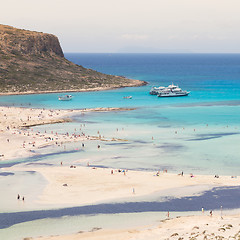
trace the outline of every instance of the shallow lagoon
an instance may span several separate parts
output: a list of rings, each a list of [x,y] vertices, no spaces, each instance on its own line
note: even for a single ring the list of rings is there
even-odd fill
[[[147,170],[154,171],[167,169],[168,171],[177,173],[183,171],[187,173],[202,174],[238,175],[240,153],[238,149],[238,143],[240,139],[240,131],[238,123],[239,119],[239,106],[217,106],[213,107],[204,106],[192,107],[170,107],[159,109],[146,109],[146,116],[141,109],[130,111],[79,114],[74,116],[74,122],[61,124],[39,126],[34,128],[34,131],[47,132],[53,131],[59,133],[74,133],[79,134],[83,131],[86,135],[97,136],[101,135],[106,141],[101,141],[97,140],[84,142],[85,147],[82,147],[82,142],[67,143],[60,147],[56,146],[48,147],[36,150],[37,156],[27,159],[18,159],[17,162],[31,162],[35,161],[58,165],[62,161],[67,164],[77,164],[86,166],[88,162],[92,165],[100,167],[105,167],[127,169]],[[96,148],[98,144],[102,147],[100,149]],[[226,114],[221,113],[226,108]],[[111,141],[114,137],[118,141]]]

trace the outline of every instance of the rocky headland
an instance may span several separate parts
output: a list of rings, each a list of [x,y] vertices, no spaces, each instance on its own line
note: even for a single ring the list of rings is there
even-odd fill
[[[146,82],[137,80],[128,79],[124,77],[105,74],[74,64],[65,58],[58,39],[55,35],[38,32],[14,28],[6,25],[0,25],[0,94],[23,94],[32,93],[55,92],[103,90],[122,87],[146,85]]]

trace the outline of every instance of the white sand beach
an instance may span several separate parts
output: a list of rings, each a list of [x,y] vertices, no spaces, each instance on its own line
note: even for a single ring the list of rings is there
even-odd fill
[[[0,107],[0,143],[1,141],[0,150],[0,160],[9,160],[15,158],[28,157],[34,154],[32,150],[43,147],[43,146],[56,144],[57,145],[62,144],[65,142],[80,141],[92,138],[92,139],[96,139],[96,137],[87,136],[81,135],[68,135],[50,131],[43,134],[37,133],[32,131],[31,127],[39,125],[59,123],[68,122],[72,120],[68,117],[74,114],[94,111],[99,112],[111,111],[132,110],[131,108],[98,108],[92,109],[70,110],[60,110],[42,109],[28,108],[6,107]]]
[[[157,173],[151,172],[123,170],[111,169],[90,167],[84,167],[69,165],[66,160],[62,166],[56,167],[52,166],[40,167],[29,167],[21,168],[15,167],[14,171],[36,171],[42,175],[48,182],[42,193],[39,196],[35,204],[39,206],[43,205],[45,206],[54,207],[58,206],[62,207],[69,206],[76,206],[97,203],[103,201],[118,201],[124,198],[131,200],[138,198],[136,197],[146,196],[164,191],[165,194],[173,195],[176,197],[180,196],[195,195],[202,191],[210,189],[214,187],[229,186],[239,186],[239,179],[228,176],[220,176],[218,179],[213,176],[203,175],[181,175],[170,173],[160,172],[158,177]],[[192,186],[193,188],[190,193],[182,189],[180,194],[176,189]],[[25,195],[26,199],[29,197]]]
[[[1,143],[0,150],[0,160],[4,160],[16,158],[21,157],[27,157],[33,154],[31,150],[38,148],[46,144],[56,144],[56,141],[63,142],[61,141],[66,141],[65,137],[51,132],[43,134],[39,134],[32,131],[31,126],[46,124],[65,122],[71,120],[66,116],[73,113],[76,111],[68,110],[57,110],[35,109],[27,108],[5,107],[0,107],[0,116],[1,120],[0,125],[0,139]]]
[[[76,166],[65,161],[59,162],[59,166],[15,166],[3,169],[5,171],[34,171],[40,174],[47,180],[47,184],[39,194],[32,206],[40,209],[61,207],[76,206],[106,202],[120,201],[123,199],[133,200],[139,197],[145,197],[164,192],[176,197],[182,196],[195,195],[199,194],[201,191],[208,190],[214,187],[229,186],[239,186],[239,177],[221,176],[217,178],[209,175],[177,174],[169,173],[165,170],[154,172],[136,171],[124,169],[113,169],[92,167],[90,162],[86,167]],[[30,150],[49,144],[60,144],[67,141],[86,140],[91,140],[91,137],[83,136],[69,136],[51,132],[43,134],[37,133],[31,130],[31,126],[42,124],[48,124],[69,121],[68,116],[77,112],[92,111],[114,111],[122,109],[107,109],[65,110],[54,110],[0,107],[0,116],[2,120],[0,126],[0,133],[1,149],[0,147],[1,160],[10,160],[18,157],[29,156],[34,153]],[[142,226],[138,228],[117,230],[115,229],[106,229],[63,236],[42,237],[38,239],[58,240],[67,239],[151,239],[228,239],[231,235],[232,239],[239,239],[239,228],[240,216],[225,216],[222,220],[219,215],[208,216],[206,212],[204,216],[193,216],[170,219],[162,222],[157,226]],[[179,189],[192,186],[191,191],[182,192],[176,191]],[[25,204],[27,207],[29,195],[25,195]]]

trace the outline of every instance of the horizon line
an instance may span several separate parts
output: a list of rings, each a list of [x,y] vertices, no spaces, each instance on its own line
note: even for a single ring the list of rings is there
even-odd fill
[[[197,52],[190,52],[192,53],[188,52],[155,52],[157,53],[149,52],[63,52],[67,54],[70,53],[71,53],[75,54],[73,53],[86,54],[189,54],[187,55],[196,54],[213,54],[211,55],[215,54],[217,55],[224,54],[233,55],[240,54],[240,52],[233,53],[229,52],[218,53],[204,52],[205,53]]]

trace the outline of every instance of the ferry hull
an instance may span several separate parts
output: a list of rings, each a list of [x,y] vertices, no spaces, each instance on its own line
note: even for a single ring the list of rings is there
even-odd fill
[[[165,94],[163,95],[159,94],[158,97],[180,97],[187,96],[190,94],[188,93],[184,94]]]

